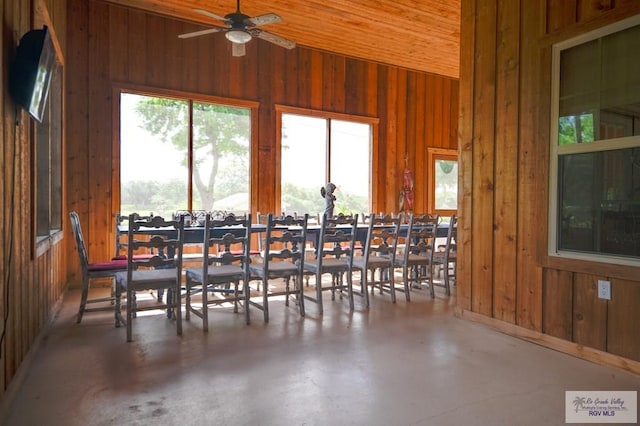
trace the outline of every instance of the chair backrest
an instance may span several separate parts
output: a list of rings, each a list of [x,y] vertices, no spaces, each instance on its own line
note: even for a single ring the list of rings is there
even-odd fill
[[[79,258],[83,275],[86,275],[88,270],[88,265],[89,265],[87,252],[78,214],[74,210],[69,213],[72,226],[72,230],[74,235],[77,251]]]
[[[251,214],[239,216],[229,213],[224,218],[214,217],[209,213],[205,215],[203,247],[203,258],[208,260],[203,263],[203,276],[206,276],[206,272],[208,265],[215,264],[227,265],[237,263],[241,264],[246,274],[248,274],[250,259],[251,229]],[[210,251],[212,247],[216,247],[218,252],[210,256]]]
[[[388,258],[392,265],[395,259],[397,243],[400,230],[401,217],[382,213],[380,214],[373,214],[369,215],[368,226],[369,224],[364,252],[365,259],[368,260],[372,256],[383,256]]]
[[[300,216],[296,218],[292,216],[276,217],[272,214],[268,214],[264,243],[264,259],[263,264],[265,275],[268,271],[270,262],[279,261],[290,261],[298,264],[301,276],[304,261],[306,241],[308,215]]]
[[[437,228],[439,221],[439,215],[421,214],[409,214],[409,222],[405,239],[405,251],[404,256],[407,261],[410,255],[420,255],[428,258],[431,263],[433,256],[435,249],[435,241],[437,234]]]
[[[123,215],[122,216],[120,212],[116,212],[115,219],[115,250],[114,259],[126,259],[126,252],[125,252],[128,247],[128,226],[124,226],[129,220],[129,215]],[[146,216],[142,216],[137,213],[134,213],[137,220],[147,220],[153,215]]]
[[[144,220],[139,219],[139,215],[134,213],[129,216],[128,237],[129,249],[127,253],[127,263],[128,281],[132,282],[132,272],[139,268],[177,268],[177,277],[181,277],[184,236],[184,216],[180,215],[174,220],[166,220],[160,216],[154,216]],[[145,250],[154,254],[148,258],[133,256],[140,250]]]
[[[336,216],[329,216],[325,212],[322,217],[322,220],[318,242],[318,247],[316,247],[316,258],[318,266],[318,270],[322,270],[322,265],[324,258],[330,257],[335,258],[346,258],[350,268],[353,263],[353,255],[355,251],[355,244],[357,233],[358,215],[346,215],[340,214]]]
[[[451,216],[448,229],[445,249],[446,253],[445,254],[445,260],[447,263],[451,252],[457,252],[457,217],[455,214]]]

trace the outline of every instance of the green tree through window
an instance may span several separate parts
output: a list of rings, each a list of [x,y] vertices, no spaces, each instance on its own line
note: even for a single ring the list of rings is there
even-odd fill
[[[121,135],[121,211],[153,211],[167,215],[178,209],[233,210],[249,211],[249,163],[251,120],[251,110],[246,108],[188,100],[126,94],[122,94]],[[193,191],[188,189],[191,180]],[[139,130],[132,130],[134,126]]]

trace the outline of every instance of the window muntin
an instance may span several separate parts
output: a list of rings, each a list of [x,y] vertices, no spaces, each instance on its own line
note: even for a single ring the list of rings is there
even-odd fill
[[[335,213],[358,213],[371,211],[370,195],[371,191],[371,149],[373,133],[373,123],[365,119],[358,121],[344,117],[336,118],[321,112],[314,111],[315,116],[298,113],[280,112],[281,131],[280,204],[281,212],[313,213],[324,213],[325,205],[319,190],[329,181],[337,185],[336,195]]]
[[[185,98],[181,99],[122,92],[120,98],[120,210],[123,215],[133,212],[160,214],[167,217],[177,210],[222,210],[240,213],[249,211],[251,124],[251,108],[229,104],[198,101]]]
[[[637,264],[640,257],[640,59],[636,53],[640,47],[640,18],[634,17],[584,36],[554,46],[554,113],[551,154],[549,254],[581,259]]]

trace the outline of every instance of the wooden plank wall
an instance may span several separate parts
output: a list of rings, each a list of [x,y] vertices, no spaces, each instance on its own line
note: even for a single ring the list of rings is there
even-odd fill
[[[35,237],[30,219],[32,208],[32,172],[31,168],[32,142],[34,133],[33,122],[26,113],[15,105],[8,92],[8,70],[20,38],[31,28],[42,28],[44,16],[35,10],[44,11],[50,19],[50,24],[58,34],[62,34],[58,41],[64,47],[66,26],[66,5],[63,1],[1,0],[0,5],[0,14],[2,25],[2,39],[0,60],[4,78],[0,79],[2,90],[0,133],[2,140],[0,151],[0,207],[2,212],[0,222],[0,258],[2,262],[0,269],[0,343],[0,401],[5,394],[39,335],[49,322],[55,305],[63,294],[66,277],[66,259],[62,242],[50,241],[45,248],[35,246]]]
[[[276,104],[380,118],[378,155],[373,164],[374,186],[373,211],[397,211],[405,153],[416,180],[416,210],[427,210],[427,147],[457,149],[458,80],[353,59],[299,47],[289,51],[257,39],[248,44],[246,57],[231,57],[230,43],[220,34],[185,40],[178,39],[176,35],[194,30],[193,25],[97,1],[69,0],[69,42],[67,107],[70,112],[68,124],[68,207],[79,212],[89,244],[89,256],[95,259],[106,258],[112,251],[114,207],[117,203],[118,187],[112,187],[113,160],[117,152],[117,135],[113,135],[112,88],[114,84],[167,89],[255,101],[260,103],[258,122],[259,146],[255,159],[252,187],[252,210],[264,212],[275,210],[275,109]],[[78,270],[71,265],[70,280],[77,281]]]
[[[497,0],[462,0],[459,141],[460,155],[458,301],[460,310],[492,318],[498,326],[502,322],[640,362],[640,268],[554,259],[547,256],[547,227],[551,48],[552,44],[640,12],[640,3],[628,0],[617,1]],[[597,279],[611,279],[613,301],[597,299]]]

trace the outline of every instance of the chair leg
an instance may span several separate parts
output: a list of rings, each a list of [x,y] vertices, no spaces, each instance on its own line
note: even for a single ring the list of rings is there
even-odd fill
[[[349,301],[350,310],[352,311],[355,309],[354,305],[353,288],[352,271],[348,271],[347,274],[347,289]]]
[[[176,321],[177,335],[183,335],[182,324],[182,306],[180,294],[181,288],[181,282],[177,279],[177,284],[174,290],[174,296],[175,300],[174,307],[174,314]]]
[[[290,282],[291,278],[290,277],[286,277],[285,279],[284,277],[285,289],[285,306],[289,306],[290,286]]]
[[[448,296],[450,296],[451,292],[450,291],[449,272],[449,265],[447,264],[445,265],[444,266],[444,276],[445,294]]]
[[[301,316],[304,317],[306,313],[305,309],[304,292],[303,276],[301,275],[295,278],[297,278],[298,279],[294,280],[294,285],[296,285],[299,309],[300,313]]]
[[[369,308],[370,304],[368,290],[368,273],[366,269],[362,269],[361,272],[360,279],[361,277],[361,292],[362,292],[366,308]]]
[[[114,298],[115,303],[114,310],[115,328],[119,328],[121,324],[121,288],[120,286],[116,281],[115,286],[115,294]]]
[[[186,321],[190,321],[190,315],[192,307],[191,306],[191,293],[192,281],[189,275],[187,273],[186,280],[186,284],[185,305],[185,319]]]
[[[251,324],[250,323],[250,292],[251,292],[249,280],[244,280],[243,283],[244,298],[245,306],[245,320],[247,325]]]
[[[430,264],[428,267],[429,269],[429,284],[430,294],[432,298],[435,298],[434,279],[434,266]]]
[[[316,275],[316,295],[318,306],[318,310],[319,314],[323,315],[323,310],[322,289],[322,275],[318,272]]]
[[[201,313],[203,325],[203,331],[208,333],[208,287],[206,283],[202,281],[201,285],[202,291],[201,290],[202,302],[202,308]],[[207,281],[204,278],[203,281]],[[205,278],[207,277],[202,277]]]
[[[264,321],[267,323],[269,320],[268,299],[268,280],[265,276],[262,283],[263,287],[262,293],[263,291],[263,307]]]
[[[87,302],[89,286],[89,281],[90,281],[88,277],[83,278],[83,279],[80,304],[76,322],[79,323],[81,322],[86,306]]]
[[[411,288],[410,283],[408,280],[404,280],[403,285],[406,301],[409,302],[410,300],[410,290]],[[392,274],[393,276],[393,273]]]
[[[127,289],[127,298],[126,321],[126,332],[127,342],[132,342],[132,327],[133,311],[135,302],[134,297],[135,299],[134,292]]]

